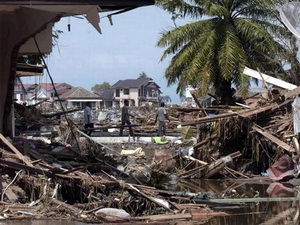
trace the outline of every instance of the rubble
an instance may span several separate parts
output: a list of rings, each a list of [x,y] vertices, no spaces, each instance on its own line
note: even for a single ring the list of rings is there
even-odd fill
[[[184,184],[186,179],[241,179],[252,180],[264,178],[269,183],[298,178],[299,170],[299,155],[298,132],[294,131],[294,100],[300,93],[298,88],[288,91],[273,87],[267,94],[263,94],[256,100],[246,101],[235,106],[216,106],[204,108],[197,102],[198,108],[186,108],[178,106],[168,107],[168,113],[171,119],[167,124],[167,137],[156,137],[155,110],[152,105],[132,109],[136,115],[133,121],[134,137],[117,137],[120,126],[118,110],[94,111],[95,127],[91,137],[84,133],[81,113],[78,109],[65,112],[42,113],[38,108],[15,105],[16,112],[17,136],[11,140],[0,134],[1,146],[2,190],[1,203],[6,212],[1,215],[4,219],[35,218],[55,218],[59,216],[85,222],[159,222],[179,220],[205,220],[216,215],[228,215],[223,212],[216,212],[211,209],[209,202],[225,202],[226,196],[216,194],[208,197],[205,193],[190,193],[186,195],[168,189],[168,185],[172,182]],[[107,137],[108,142],[104,143],[102,137]],[[28,137],[30,133],[40,137]],[[125,125],[125,133],[129,133]],[[230,204],[235,200],[228,200]],[[236,201],[243,202],[242,198]]]

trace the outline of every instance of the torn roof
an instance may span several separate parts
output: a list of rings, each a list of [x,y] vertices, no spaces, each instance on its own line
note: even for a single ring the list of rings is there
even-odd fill
[[[32,1],[20,0],[16,1],[12,0],[8,1],[4,1],[0,0],[0,11],[5,12],[11,12],[16,11],[21,8],[26,8],[50,12],[56,12],[60,17],[64,17],[78,15],[84,15],[85,17],[93,26],[101,34],[101,30],[99,25],[100,21],[99,13],[101,12],[116,11],[120,11],[112,14],[117,14],[123,12],[139,7],[151,5],[155,4],[155,0],[125,0],[127,1],[109,0],[104,1],[96,0],[70,0],[66,1],[52,0],[38,0]]]
[[[124,1],[116,0],[70,0],[66,1],[56,0],[34,0],[30,1],[26,0],[0,0],[0,5],[6,6],[7,11],[17,7],[14,6],[38,6],[36,5],[45,6],[53,6],[78,5],[97,5],[104,10],[110,10],[108,11],[118,10],[130,7],[138,7],[150,5],[154,5],[155,1],[153,0],[128,0]]]
[[[17,66],[16,76],[20,77],[23,76],[43,76],[43,71],[45,67],[46,66],[40,65],[34,65],[23,63],[18,63]]]

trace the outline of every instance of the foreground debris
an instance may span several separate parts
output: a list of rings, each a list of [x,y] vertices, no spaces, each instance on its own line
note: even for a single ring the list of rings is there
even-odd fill
[[[249,180],[263,177],[268,183],[281,181],[299,177],[299,156],[298,131],[295,131],[293,105],[300,89],[289,91],[274,88],[256,98],[248,99],[236,106],[218,106],[203,108],[198,101],[198,108],[169,107],[168,112],[171,119],[167,126],[167,137],[155,137],[154,109],[151,105],[136,109],[134,125],[135,137],[116,137],[120,124],[116,118],[116,113],[106,112],[106,116],[99,112],[104,119],[97,121],[92,137],[87,136],[81,129],[82,121],[76,117],[69,116],[53,120],[52,116],[61,116],[60,112],[45,115],[36,110],[26,108],[23,112],[29,120],[23,126],[28,127],[39,127],[48,137],[28,137],[19,125],[20,135],[12,140],[0,135],[2,145],[0,163],[2,167],[2,192],[1,203],[5,209],[2,216],[9,219],[28,218],[52,218],[58,216],[88,222],[161,222],[177,220],[205,220],[214,216],[227,216],[224,212],[214,211],[210,203],[230,203],[243,202],[241,199],[231,200],[224,195],[201,193],[178,192],[167,187],[171,179],[180,180],[184,185],[184,179],[245,179]],[[96,136],[108,136],[112,141],[114,137],[122,142],[105,144],[102,139]],[[257,196],[244,196],[245,202],[264,201]],[[21,122],[23,117],[18,113]]]
[[[28,139],[24,137],[17,137],[14,142],[22,152],[12,145],[10,141],[1,135],[0,138],[2,142],[0,165],[2,165],[2,193],[1,198],[2,212],[1,219],[54,218],[71,219],[86,222],[139,222],[149,222],[153,221],[160,222],[172,220],[204,220],[215,215],[227,215],[222,212],[213,212],[208,206],[195,204],[184,206],[192,203],[191,196],[184,196],[176,192],[160,190],[150,186],[139,184],[134,177],[117,169],[117,162],[105,151],[104,147],[96,144],[87,138],[79,143],[90,146],[86,149],[73,149],[69,146],[54,146],[52,142],[48,146],[39,139]]]

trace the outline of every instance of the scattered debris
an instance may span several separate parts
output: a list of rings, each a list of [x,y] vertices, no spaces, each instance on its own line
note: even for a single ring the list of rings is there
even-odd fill
[[[70,110],[65,114],[60,112],[42,113],[37,106],[20,106],[15,103],[17,134],[12,140],[0,134],[0,145],[2,173],[2,189],[1,204],[8,209],[3,219],[32,218],[45,217],[49,218],[66,217],[89,223],[102,222],[144,222],[155,221],[160,222],[174,220],[198,220],[227,213],[213,211],[210,206],[211,202],[220,204],[227,203],[265,201],[257,196],[250,199],[226,199],[230,192],[212,196],[202,193],[179,193],[168,189],[168,185],[179,182],[184,185],[186,179],[190,179],[189,186],[193,179],[220,179],[225,178],[250,180],[262,177],[270,183],[297,178],[300,172],[299,155],[299,134],[294,123],[294,114],[298,104],[296,100],[299,93],[296,89],[287,91],[277,87],[267,89],[267,94],[261,94],[259,98],[232,106],[215,105],[206,109],[196,100],[198,108],[186,108],[177,106],[167,107],[171,121],[167,123],[167,136],[156,137],[155,110],[153,106],[133,109],[136,116],[133,121],[134,137],[129,136],[128,126],[124,126],[125,137],[118,137],[120,126],[118,111],[95,111],[94,118],[98,118],[91,136],[85,135],[80,110]],[[235,194],[233,189],[230,193]],[[275,191],[275,186],[271,189]]]

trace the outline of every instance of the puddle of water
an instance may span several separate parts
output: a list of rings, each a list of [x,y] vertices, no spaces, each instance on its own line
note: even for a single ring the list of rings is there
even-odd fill
[[[262,224],[266,225],[293,224],[299,224],[300,204],[300,198],[294,201],[262,202],[243,203],[243,207],[237,207],[235,203],[233,208],[223,204],[215,204],[210,206],[216,211],[228,212],[229,216],[218,216],[210,219],[204,224],[209,225],[235,225]],[[297,189],[299,188],[289,183],[271,183],[267,182],[259,183],[251,183],[248,181],[243,182],[239,181],[200,180],[190,180],[188,181],[179,181],[177,188],[182,191],[188,191],[196,193],[203,192],[211,193],[220,198],[265,198],[284,198],[288,197],[293,198],[300,197]]]
[[[151,175],[151,181],[149,185],[154,186],[159,189],[163,189],[176,192],[179,194],[199,194],[197,197],[200,202],[197,202],[194,198],[194,202],[201,203],[202,198],[203,200],[212,199],[237,199],[242,198],[246,199],[269,198],[284,198],[288,197],[293,198],[299,197],[299,199],[291,201],[281,201],[275,202],[271,201],[240,203],[231,203],[227,204],[221,203],[214,204],[202,202],[206,204],[215,211],[224,212],[228,213],[228,216],[220,216],[209,219],[205,224],[212,225],[229,225],[264,224],[268,225],[285,224],[298,224],[299,214],[300,216],[300,195],[298,192],[300,188],[290,183],[272,183],[267,178],[259,177],[256,181],[250,180],[205,180],[201,179],[187,180],[180,180],[174,175],[166,176],[152,172]]]

